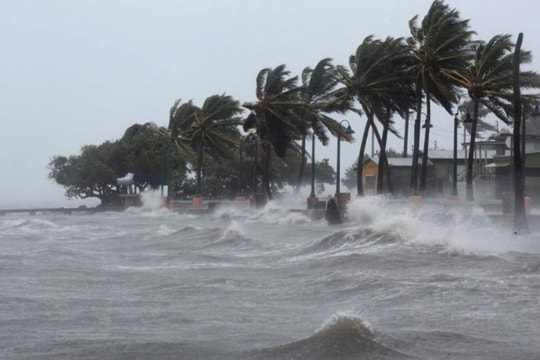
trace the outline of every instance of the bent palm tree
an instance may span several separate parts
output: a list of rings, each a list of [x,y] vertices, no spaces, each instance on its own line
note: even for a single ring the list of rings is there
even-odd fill
[[[211,156],[216,159],[222,157],[230,159],[234,157],[234,150],[239,142],[241,135],[238,126],[241,125],[240,116],[242,110],[238,101],[237,101],[230,96],[224,95],[214,95],[207,98],[200,110],[196,112],[195,120],[188,132],[188,136],[191,140],[191,147],[196,151],[197,155],[196,192],[200,195],[201,172],[203,159],[203,149],[208,151]]]
[[[341,89],[336,89],[339,83],[336,76],[336,69],[331,63],[331,58],[326,58],[318,62],[314,69],[307,67],[302,71],[302,83],[301,102],[306,105],[304,112],[303,121],[300,125],[300,129],[302,137],[301,148],[301,161],[296,190],[298,193],[303,177],[306,160],[306,138],[310,129],[323,145],[327,146],[329,139],[326,131],[328,131],[335,136],[340,128],[339,122],[327,115],[336,112],[342,114],[352,107],[349,95]]]
[[[213,95],[207,98],[201,108],[194,106],[191,101],[180,106],[178,100],[171,110],[171,117],[169,128],[171,135],[179,144],[183,144],[184,151],[189,146],[196,155],[196,195],[200,195],[201,173],[204,149],[210,149],[209,155],[217,159],[221,158],[234,158],[234,150],[238,143],[241,136],[238,127],[241,123],[240,116],[242,110],[238,102],[230,96],[224,95]]]
[[[268,68],[262,69],[259,73],[256,80],[256,93],[257,101],[244,103],[243,106],[252,111],[243,123],[244,132],[253,129],[261,140],[264,165],[263,170],[263,187],[268,197],[272,198],[270,187],[270,172],[271,148],[279,158],[285,158],[288,149],[298,150],[298,146],[295,141],[302,139],[302,117],[308,107],[300,101],[301,88],[297,86],[297,77],[290,77],[290,72],[285,69],[285,65],[280,65],[274,69]]]
[[[372,36],[368,36],[358,47],[355,54],[350,56],[349,61],[350,72],[341,66],[337,68],[340,75],[340,80],[345,86],[349,93],[357,99],[367,119],[363,134],[357,161],[357,189],[359,197],[363,195],[362,172],[362,167],[366,144],[370,127],[374,131],[381,146],[381,155],[384,151],[385,147],[375,125],[375,118],[382,122],[384,127],[388,130],[393,131],[391,127],[391,114],[396,113],[404,116],[414,102],[414,84],[413,79],[407,71],[409,58],[408,50],[402,39],[388,38],[384,40],[375,40]],[[386,167],[382,164],[381,169]]]
[[[448,71],[447,75],[467,91],[473,103],[470,145],[467,160],[466,185],[466,198],[470,201],[474,201],[473,178],[473,167],[476,135],[478,127],[479,111],[479,105],[482,104],[500,119],[507,124],[511,122],[510,118],[513,114],[513,80],[512,76],[513,66],[513,52],[514,44],[511,40],[510,35],[496,35],[486,43],[481,41],[473,45],[474,56],[473,60],[469,66],[461,70]],[[528,71],[522,71],[519,76],[522,89],[540,88],[540,77],[536,72]],[[521,51],[521,63],[528,63],[532,60],[530,52]],[[523,95],[524,103],[529,105],[535,96]]]
[[[188,143],[188,139],[184,136],[195,120],[196,113],[200,109],[193,104],[192,100],[191,100],[183,104],[181,99],[177,99],[170,110],[169,117],[168,132],[163,134],[168,136],[170,141],[177,147],[184,160],[188,160],[186,154],[189,150]]]
[[[416,75],[416,83],[417,95],[416,108],[417,116],[414,127],[412,179],[413,192],[417,192],[417,173],[422,106],[424,95],[426,104],[426,119],[422,168],[420,180],[420,190],[425,190],[429,144],[429,132],[431,125],[431,101],[441,105],[449,114],[453,114],[452,109],[458,98],[458,89],[445,74],[449,71],[463,69],[468,63],[469,53],[464,51],[470,42],[470,38],[474,32],[468,30],[468,20],[461,20],[457,11],[448,7],[440,0],[436,0],[432,4],[426,15],[423,19],[420,28],[417,24],[418,16],[413,17],[409,22],[411,36],[407,40],[413,61],[412,69]]]

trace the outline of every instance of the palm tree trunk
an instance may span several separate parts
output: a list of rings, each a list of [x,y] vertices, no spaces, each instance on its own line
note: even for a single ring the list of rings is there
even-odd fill
[[[301,161],[300,166],[297,183],[294,192],[294,194],[298,194],[302,185],[303,181],[305,167],[306,161],[306,134],[304,134],[302,138],[301,147]]]
[[[357,163],[357,196],[364,196],[363,187],[363,163],[366,145],[370,126],[369,127],[370,122],[368,120],[365,125],[359,151]]]
[[[270,145],[267,141],[263,141],[264,164],[263,175],[263,188],[267,195],[268,199],[273,199],[273,196],[271,192],[270,183],[270,166],[271,162],[270,149]]]
[[[389,120],[387,119],[383,126],[382,138],[380,142],[380,148],[379,161],[377,181],[377,194],[381,194],[385,193],[384,184],[384,177],[387,163],[386,150],[386,146],[389,127]]]
[[[422,161],[420,181],[420,185],[419,187],[421,192],[425,192],[426,188],[427,173],[428,165],[427,167],[428,159],[429,144],[430,126],[431,109],[430,104],[430,97],[429,92],[426,96],[426,109],[425,132],[423,152],[422,157]]]
[[[519,33],[514,52],[513,61],[513,88],[514,92],[513,96],[514,114],[513,145],[513,151],[514,195],[514,219],[513,224],[515,233],[530,233],[526,215],[524,198],[525,192],[524,176],[522,164],[524,154],[521,154],[521,131],[522,111],[519,76],[520,70],[520,55],[523,33]]]
[[[403,158],[405,158],[407,157],[408,147],[408,139],[409,133],[408,135],[409,129],[409,111],[407,111],[405,118],[404,140],[403,151]]]
[[[417,195],[418,193],[418,157],[420,137],[420,124],[421,120],[422,100],[422,91],[420,88],[418,91],[417,108],[417,112],[414,127],[413,150],[413,154],[411,172],[411,179],[410,181],[412,194]]]
[[[197,160],[196,181],[196,196],[200,196],[201,194],[201,188],[200,190],[201,182],[201,173],[203,158],[202,143],[201,139],[199,139],[197,145]]]
[[[479,102],[475,98],[473,101],[473,121],[471,127],[470,141],[468,155],[467,160],[466,183],[466,201],[474,201],[474,194],[473,181],[474,173],[473,175],[474,164],[475,142],[476,134],[477,130],[478,114]]]

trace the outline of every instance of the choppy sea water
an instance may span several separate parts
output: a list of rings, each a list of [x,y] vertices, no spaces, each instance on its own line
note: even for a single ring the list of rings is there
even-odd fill
[[[71,215],[8,215],[0,218],[0,359],[410,359],[540,359],[540,233],[516,237],[511,230],[491,222],[480,210],[428,209],[420,211],[388,204],[384,199],[368,198],[350,203],[347,224],[329,227],[324,220],[313,220],[289,209],[290,205],[270,204],[262,210],[222,208],[210,215],[181,214],[149,207],[117,212]]]

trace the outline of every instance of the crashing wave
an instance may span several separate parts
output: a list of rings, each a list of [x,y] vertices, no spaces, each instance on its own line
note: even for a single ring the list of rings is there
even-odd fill
[[[352,359],[404,359],[405,355],[385,346],[378,341],[376,337],[365,323],[359,318],[344,316],[338,316],[310,337],[292,342],[288,344],[271,348],[261,350],[254,353],[253,359],[303,359],[320,360],[339,359],[343,360]]]

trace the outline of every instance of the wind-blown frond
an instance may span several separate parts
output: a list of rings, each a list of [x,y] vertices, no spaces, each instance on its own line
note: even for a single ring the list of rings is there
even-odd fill
[[[195,120],[197,112],[199,111],[199,108],[193,104],[192,100],[189,101],[180,105],[181,101],[177,100],[171,109],[170,114],[169,129],[171,133],[171,138],[177,138],[183,132],[190,128]]]
[[[417,25],[418,16],[414,16],[409,22],[409,27],[411,35],[407,40],[413,61],[411,69],[417,74],[417,84],[431,99],[451,113],[453,106],[458,100],[459,90],[456,84],[447,76],[448,72],[461,69],[467,65],[470,58],[470,53],[467,49],[471,42],[471,36],[475,33],[469,30],[469,20],[460,19],[458,10],[452,9],[442,1],[436,0],[432,4],[426,15],[421,22],[421,27]]]

